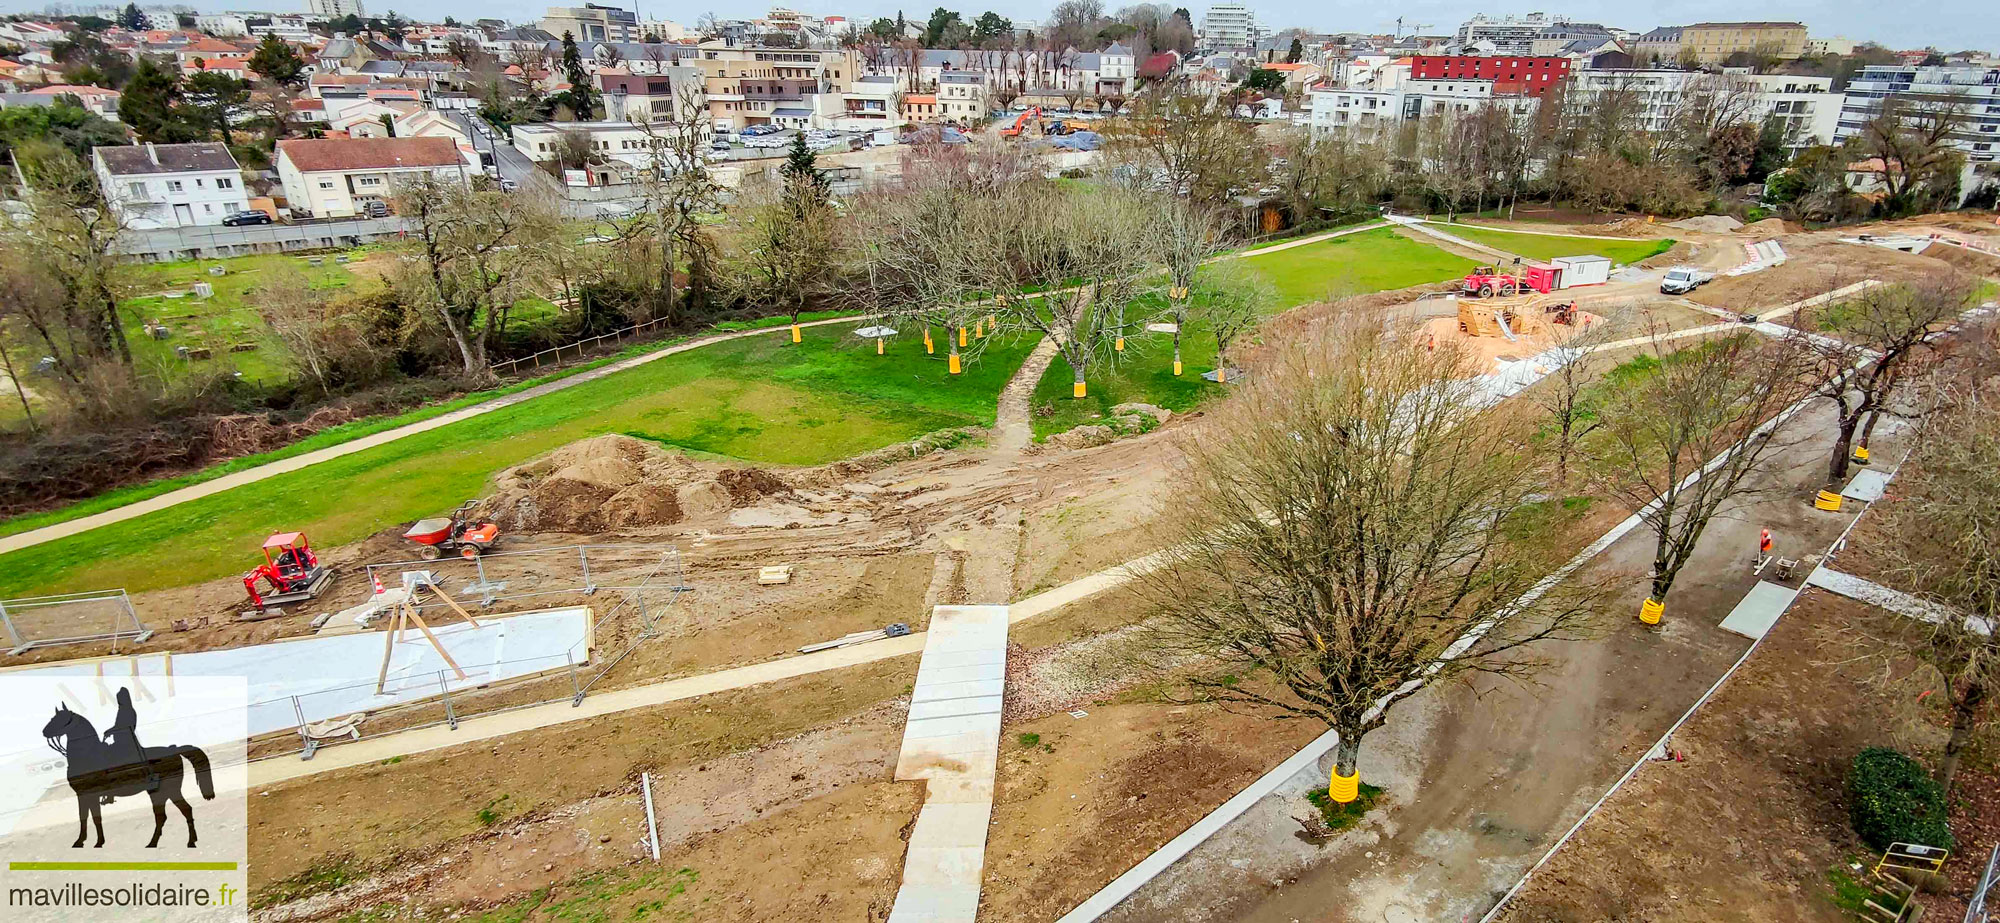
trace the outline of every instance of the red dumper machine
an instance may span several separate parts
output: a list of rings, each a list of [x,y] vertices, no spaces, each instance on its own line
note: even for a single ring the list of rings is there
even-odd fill
[[[497,541],[499,534],[498,526],[490,521],[477,519],[470,514],[477,500],[466,502],[448,516],[419,520],[404,533],[405,538],[419,545],[419,556],[425,561],[438,560],[445,552],[454,551],[467,560],[476,558]]]
[[[330,569],[321,565],[302,532],[273,533],[263,545],[264,564],[245,574],[242,581],[253,605],[258,611],[316,598],[332,582]],[[268,584],[268,590],[261,593],[257,587],[260,580]]]

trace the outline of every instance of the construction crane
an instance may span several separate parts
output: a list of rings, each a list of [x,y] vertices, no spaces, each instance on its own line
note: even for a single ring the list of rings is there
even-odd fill
[[[1395,27],[1394,38],[1400,38],[1405,35],[1405,17],[1400,16],[1392,23]],[[1429,28],[1436,24],[1413,23],[1408,25],[1408,34],[1414,35],[1421,33],[1423,29]]]

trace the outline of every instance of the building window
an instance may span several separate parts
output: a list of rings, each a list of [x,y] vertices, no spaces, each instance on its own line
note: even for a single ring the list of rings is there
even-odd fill
[[[128,184],[130,196],[134,198],[144,198],[147,194],[146,184],[142,182],[132,182]]]
[[[228,178],[217,178],[217,189],[229,189],[234,187],[234,183],[232,179]]]
[[[182,181],[176,180],[168,180],[168,192],[179,192],[183,191],[183,185]]]
[[[319,188],[324,189],[333,189],[335,185],[333,181],[324,179],[319,181]]]

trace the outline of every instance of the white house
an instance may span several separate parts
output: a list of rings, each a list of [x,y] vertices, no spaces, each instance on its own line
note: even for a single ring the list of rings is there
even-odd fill
[[[104,146],[93,149],[94,170],[115,217],[135,230],[219,225],[227,215],[248,209],[247,195],[238,163],[222,143],[156,144]]]
[[[653,123],[648,126],[629,121],[608,120],[592,122],[558,123],[520,123],[512,127],[512,141],[515,148],[537,163],[560,159],[567,149],[568,136],[580,136],[599,159],[619,162],[635,168],[648,168],[666,154],[665,138],[670,133],[682,130],[696,130],[700,146],[707,144],[706,125],[681,126],[668,122]],[[572,170],[583,165],[564,162],[561,167]]]
[[[324,219],[367,215],[377,201],[386,205],[403,182],[428,177],[464,184],[476,169],[452,139],[440,137],[407,138],[286,140],[277,143],[276,168],[290,207]]]

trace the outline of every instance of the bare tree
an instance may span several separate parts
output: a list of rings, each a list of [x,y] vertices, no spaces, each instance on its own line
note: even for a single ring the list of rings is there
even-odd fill
[[[1936,192],[1950,180],[1963,156],[1952,145],[1953,136],[1962,131],[1970,109],[1969,99],[1962,94],[1894,96],[1882,100],[1879,114],[1863,125],[1861,148],[1869,154],[1889,200],[1899,207],[1915,206],[1918,192],[1929,185]]]
[[[1161,86],[1142,91],[1131,103],[1132,114],[1104,125],[1109,154],[1141,173],[1157,177],[1164,189],[1209,205],[1221,204],[1236,190],[1255,185],[1252,181],[1263,175],[1263,154],[1251,124],[1232,117],[1226,101],[1177,86]]]
[[[1806,341],[1817,366],[1818,394],[1834,403],[1836,439],[1828,459],[1826,490],[1837,492],[1853,458],[1867,459],[1865,443],[1856,443],[1858,429],[1887,403],[1906,369],[1940,331],[1954,322],[1965,308],[1974,287],[1970,279],[1949,271],[1904,284],[1878,286],[1844,300],[1824,306],[1800,320],[1802,325],[1815,324],[1833,335],[1814,337]]]
[[[652,156],[641,178],[646,207],[621,226],[619,236],[643,257],[632,262],[630,270],[648,275],[639,284],[648,294],[651,316],[669,318],[676,324],[705,304],[715,273],[715,242],[705,220],[721,210],[722,187],[716,183],[703,158],[708,148],[705,88],[697,80],[676,87],[670,112],[654,111],[652,119],[634,122],[644,135]],[[676,295],[675,278],[682,261],[686,261],[687,290]]]
[[[1026,289],[1038,292],[1037,297],[1012,299],[1007,316],[1018,325],[1038,329],[1055,342],[1073,374],[1073,398],[1085,398],[1087,373],[1098,352],[1119,337],[1117,321],[1121,309],[1140,293],[1141,276],[1156,265],[1151,250],[1157,239],[1149,227],[1148,212],[1130,197],[1109,195],[1097,190],[1074,190],[1044,182],[1023,185],[991,208],[999,223],[1000,248],[1005,263],[994,291]]]
[[[1805,347],[1797,336],[1773,343],[1751,333],[1742,333],[1671,353],[1664,338],[1655,337],[1645,356],[1654,368],[1610,392],[1602,408],[1604,443],[1595,460],[1599,490],[1635,511],[1655,539],[1650,595],[1640,617],[1649,624],[1659,621],[1677,575],[1689,559],[1708,524],[1730,501],[1753,491],[1752,479],[1778,445],[1785,411],[1810,392]]]
[[[1881,503],[1881,537],[1870,548],[1883,561],[1886,581],[1917,596],[1934,607],[1927,617],[1898,617],[1885,632],[1852,627],[1846,640],[1893,670],[1911,661],[1921,666],[1921,686],[1939,691],[1949,710],[1951,730],[1936,768],[1936,778],[1948,795],[1964,749],[1993,718],[2000,691],[2000,563],[2000,544],[1993,539],[2000,530],[2000,419],[1990,387],[1965,393],[1958,403],[1925,423],[1922,436],[1897,480],[1900,489]]]
[[[1155,199],[1159,217],[1157,223],[1162,257],[1167,266],[1169,287],[1164,318],[1173,325],[1173,370],[1177,377],[1182,371],[1182,337],[1193,317],[1193,299],[1195,286],[1207,263],[1220,251],[1224,237],[1223,221],[1215,211],[1176,197],[1160,196]]]
[[[1336,802],[1354,799],[1362,743],[1396,704],[1439,681],[1481,673],[1526,679],[1545,666],[1532,650],[1539,642],[1583,638],[1594,621],[1589,597],[1575,590],[1541,542],[1508,527],[1538,485],[1529,440],[1502,415],[1481,413],[1467,381],[1471,359],[1454,345],[1433,351],[1385,330],[1377,317],[1336,317],[1284,346],[1259,374],[1183,442],[1187,456],[1160,566],[1139,581],[1157,616],[1149,629],[1156,648],[1176,660],[1203,665],[1185,679],[1197,694],[1325,723],[1339,734],[1330,792]]]
[[[509,194],[490,188],[477,188],[430,175],[404,183],[396,196],[398,213],[413,220],[412,235],[419,244],[406,258],[398,282],[408,302],[429,309],[446,330],[460,355],[464,376],[475,381],[490,378],[489,348],[503,337],[515,302],[526,292],[525,285],[537,268],[532,256],[541,237],[560,231],[560,219],[552,204],[535,195]]]
[[[1551,356],[1555,368],[1529,392],[1529,398],[1546,413],[1549,426],[1553,429],[1552,448],[1555,484],[1558,490],[1567,491],[1571,464],[1578,454],[1584,440],[1604,423],[1591,397],[1591,387],[1597,384],[1602,368],[1597,349],[1607,341],[1613,325],[1602,320],[1586,321],[1577,317],[1576,325],[1568,329]]]

